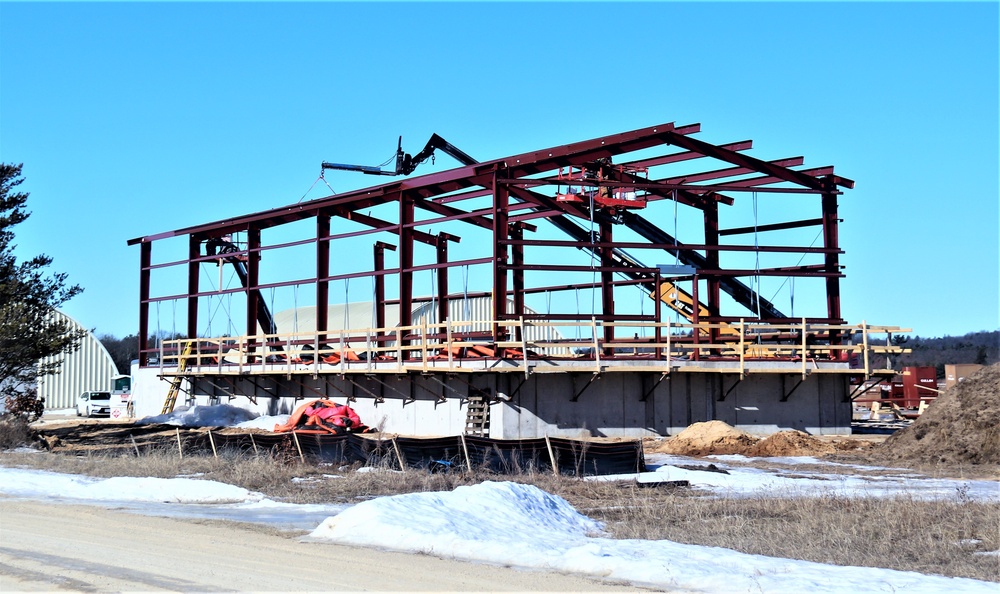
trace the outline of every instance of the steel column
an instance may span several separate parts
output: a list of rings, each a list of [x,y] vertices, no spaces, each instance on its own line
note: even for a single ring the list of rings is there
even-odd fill
[[[139,326],[139,346],[139,364],[143,367],[148,365],[149,318],[151,248],[151,242],[142,242],[140,247]]]
[[[839,276],[830,273],[840,273],[839,257],[837,253],[833,252],[825,254],[825,271],[831,275],[826,278],[826,285],[828,317],[834,319],[841,319]],[[824,248],[839,248],[839,233],[838,226],[839,222],[837,208],[837,195],[833,193],[828,193],[822,195],[822,209]],[[835,333],[831,333],[830,339],[832,344],[840,344],[840,337]],[[835,189],[835,183],[828,178],[824,181],[830,189]]]
[[[525,292],[524,271],[522,267],[524,263],[524,244],[514,244],[510,246],[512,261],[514,268],[512,276],[513,286],[514,315],[520,318],[525,315],[524,296]],[[510,233],[510,238],[514,240],[523,240],[523,225],[516,223],[510,225],[509,229]],[[521,340],[522,336],[522,329],[519,325],[516,329],[515,340]]]
[[[718,203],[714,202],[704,208],[704,244],[709,245],[717,245],[719,241],[719,218]],[[716,277],[709,277],[707,283],[707,304],[709,316],[718,316],[720,312],[720,279]],[[707,268],[714,269],[720,269],[720,253],[716,250],[706,250],[705,255]],[[715,327],[709,330],[709,342],[713,344],[717,343],[719,332]]]
[[[259,282],[259,272],[261,232],[259,228],[251,226],[247,231],[247,275],[246,298],[246,334],[252,336],[257,334],[259,306],[259,299],[255,297],[260,295],[258,288]],[[250,339],[247,344],[248,352],[253,352],[256,341]],[[262,332],[267,332],[267,328],[262,328]],[[253,362],[253,358],[249,358],[247,362]]]
[[[500,320],[506,318],[508,246],[507,242],[509,231],[508,223],[509,193],[507,186],[496,183],[499,176],[495,171],[493,178],[494,201],[493,206],[493,238],[494,242],[493,259],[493,320]],[[493,329],[494,340],[503,340],[507,334],[506,328],[495,325]]]
[[[399,326],[412,326],[413,284],[414,242],[414,230],[410,223],[414,223],[415,213],[414,198],[404,191],[399,198],[399,230],[398,234],[400,239],[399,254]],[[405,347],[410,341],[400,339],[400,344]],[[411,330],[404,330],[403,334],[409,334]]]
[[[331,216],[324,214],[318,214],[316,222],[317,243],[316,262],[316,269],[317,279],[327,279],[330,275],[330,242],[329,238],[331,230],[330,226]],[[328,329],[329,282],[325,280],[317,280],[316,287],[316,308],[315,317],[316,325],[315,330],[322,333]],[[326,334],[320,334],[319,339],[321,343],[326,340]]]
[[[613,318],[615,313],[613,275],[612,269],[614,265],[613,254],[613,248],[608,245],[599,249],[602,270],[600,274],[601,280],[601,293],[602,313]],[[613,244],[613,224],[603,216],[599,223],[600,242],[609,244]],[[614,342],[614,326],[603,325],[604,342],[608,344]],[[605,355],[612,355],[611,348],[605,350]]]
[[[189,236],[189,248],[188,279],[187,288],[188,292],[187,305],[187,338],[197,338],[198,306],[199,280],[200,264],[198,260],[200,256],[200,247],[201,243],[198,237],[193,234]]]

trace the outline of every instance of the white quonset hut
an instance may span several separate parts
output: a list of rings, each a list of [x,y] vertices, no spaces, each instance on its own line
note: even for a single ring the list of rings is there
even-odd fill
[[[38,395],[45,399],[45,408],[48,410],[72,408],[76,406],[76,399],[83,391],[110,391],[112,386],[112,379],[118,372],[111,355],[94,334],[88,330],[76,351],[43,359],[41,363],[50,363],[57,360],[62,361],[57,374],[40,378],[38,384]],[[73,329],[85,329],[77,321],[57,309],[54,314],[58,319],[68,322]]]

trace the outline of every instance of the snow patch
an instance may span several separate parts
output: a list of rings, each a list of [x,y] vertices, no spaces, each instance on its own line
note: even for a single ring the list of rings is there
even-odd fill
[[[232,405],[222,404],[209,406],[196,405],[191,407],[181,407],[170,413],[147,417],[136,421],[135,425],[164,424],[185,427],[229,427],[258,418],[258,414]],[[267,429],[273,429],[273,425]]]

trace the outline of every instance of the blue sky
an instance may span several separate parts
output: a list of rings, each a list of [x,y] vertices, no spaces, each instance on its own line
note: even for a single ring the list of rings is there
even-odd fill
[[[807,166],[835,165],[839,174],[858,181],[841,199],[840,241],[844,249],[843,312],[848,321],[907,326],[923,337],[1000,328],[998,297],[998,8],[996,3],[698,4],[676,3],[602,4],[197,4],[1,4],[0,9],[0,161],[23,163],[32,218],[16,229],[19,256],[45,253],[85,291],[64,309],[87,327],[120,336],[137,331],[139,249],[125,245],[128,239],[297,202],[316,179],[321,160],[377,165],[392,154],[399,134],[412,153],[435,131],[481,161],[665,122],[702,123],[701,139],[715,143],[754,139],[751,155],[768,160],[804,154]],[[337,192],[367,185],[378,179],[343,172],[327,178]],[[804,295],[795,308],[823,312]],[[445,156],[421,173],[454,165]]]

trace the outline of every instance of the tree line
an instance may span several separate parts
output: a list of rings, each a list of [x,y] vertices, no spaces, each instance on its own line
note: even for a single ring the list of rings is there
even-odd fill
[[[928,337],[912,336],[896,343],[912,352],[895,357],[898,367],[919,366],[932,366],[937,368],[939,377],[944,377],[944,366],[951,364],[972,364],[991,365],[1000,361],[1000,330],[972,332],[961,336]]]

